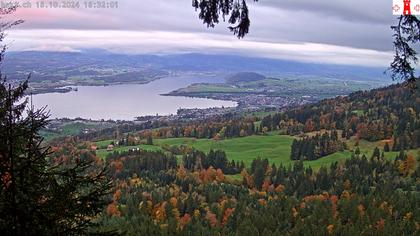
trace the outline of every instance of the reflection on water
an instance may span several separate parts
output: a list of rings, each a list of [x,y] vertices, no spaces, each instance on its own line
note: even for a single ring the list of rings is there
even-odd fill
[[[51,118],[75,118],[79,117],[89,119],[110,119],[133,120],[136,116],[155,115],[157,114],[162,115],[176,114],[177,109],[182,108],[195,108],[226,107],[236,106],[236,102],[197,98],[165,96],[160,95],[189,85],[193,83],[208,82],[210,78],[213,82],[223,82],[219,79],[213,78],[172,77],[158,80],[147,84],[131,84],[107,86],[84,86],[78,87],[78,91],[66,93],[53,93],[34,95],[33,102],[36,107],[41,107],[47,105],[51,113]]]

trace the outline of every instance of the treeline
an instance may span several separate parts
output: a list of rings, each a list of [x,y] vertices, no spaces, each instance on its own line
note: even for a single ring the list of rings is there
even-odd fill
[[[212,116],[211,118],[190,121],[189,119],[183,120],[184,119],[168,120],[152,120],[154,121],[147,120],[142,123],[132,122],[127,121],[123,124],[120,124],[114,127],[107,128],[93,132],[78,135],[77,139],[85,141],[115,139],[122,139],[125,133],[134,133],[138,132],[140,136],[144,138],[150,135],[157,138],[160,137],[185,137],[208,138],[214,138],[217,133],[224,127],[230,124],[236,124],[241,122],[248,123],[248,125],[254,125],[250,123],[253,118],[243,120],[241,115],[234,112]],[[249,135],[254,133],[253,129],[246,128],[247,125],[241,125],[238,135],[244,129],[243,136],[245,131],[249,132]],[[238,127],[226,127],[227,131],[227,135],[231,135],[232,132],[237,134],[236,130],[232,131],[230,130]],[[194,133],[194,127],[196,132],[200,129],[206,128],[205,132]],[[178,127],[176,128],[172,128],[168,129],[168,127]],[[216,130],[212,129],[215,125]],[[203,124],[209,124],[204,127]]]
[[[342,138],[349,138],[353,136],[370,141],[375,141],[387,139],[392,140],[392,150],[396,151],[416,148],[420,147],[420,90],[412,90],[408,88],[403,84],[398,85],[394,85],[384,88],[358,92],[353,93],[346,97],[339,97],[331,99],[327,99],[320,102],[299,107],[285,112],[267,116],[262,119],[260,130],[280,130],[283,134],[296,135],[309,132],[325,130],[342,130]]]
[[[408,155],[401,151],[394,161],[387,160],[381,155],[374,152],[371,158],[361,155],[353,154],[352,158],[347,160],[342,164],[335,163],[331,164],[329,168],[321,167],[318,171],[314,171],[311,167],[304,168],[303,162],[299,161],[290,166],[284,166],[268,165],[268,160],[264,159],[258,159],[253,162],[250,174],[244,171],[244,184],[250,187],[266,190],[271,184],[273,188],[280,186],[284,187],[284,191],[289,195],[300,196],[310,195],[325,191],[336,194],[341,194],[344,190],[349,189],[360,194],[368,194],[374,188],[380,192],[384,191],[390,193],[396,189],[400,189],[404,191],[410,191],[412,187],[420,189],[420,185],[416,182],[420,177],[420,166],[414,155]],[[403,178],[408,176],[412,178],[409,181]]]
[[[193,150],[190,153],[183,156],[183,164],[185,168],[191,171],[198,170],[207,169],[211,167],[222,170],[224,174],[237,174],[241,172],[245,167],[244,161],[238,162],[233,161],[235,160],[229,161],[225,152],[221,150],[210,150],[207,155],[203,152],[197,150]]]
[[[131,150],[124,152],[115,152],[108,155],[106,159],[107,163],[110,167],[110,175],[117,179],[126,179],[130,177],[134,174],[138,176],[144,176],[148,174],[148,172],[155,172],[155,173],[166,170],[175,169],[177,168],[177,161],[176,156],[166,154],[162,152],[154,152],[142,150]]]
[[[320,158],[334,153],[339,151],[343,151],[346,147],[346,144],[339,139],[337,131],[333,129],[330,133],[326,132],[321,135],[317,134],[312,137],[306,137],[302,139],[295,139],[292,144],[291,149],[291,154],[290,158],[293,160],[316,160]]]
[[[148,121],[141,124],[130,123],[114,126],[116,127],[111,127],[99,130],[94,132],[84,133],[77,136],[80,140],[88,141],[97,140],[117,139],[121,138],[122,134],[130,132],[143,130],[147,129],[151,129],[159,127],[160,123],[152,122]]]
[[[172,170],[176,170],[181,165],[186,169],[190,171],[197,171],[206,170],[210,168],[219,169],[225,174],[238,174],[246,167],[242,160],[241,162],[229,161],[224,151],[220,150],[210,150],[208,154],[197,150],[189,148],[190,149],[185,150],[182,160],[182,164],[178,165],[176,156],[173,153],[157,151],[147,151],[140,149],[135,149],[122,152],[115,152],[108,154],[106,160],[110,167],[110,174],[116,178],[121,179],[127,178],[135,174],[138,176],[147,176],[151,173],[157,173],[161,171]]]
[[[165,127],[153,130],[146,130],[138,133],[141,138],[145,138],[151,136],[155,138],[174,138],[185,137],[203,139],[201,138],[210,139],[220,139],[236,137],[242,137],[252,135],[258,132],[255,128],[253,119],[246,119],[242,120],[227,120],[223,122],[217,122],[211,121],[200,123],[184,124]]]

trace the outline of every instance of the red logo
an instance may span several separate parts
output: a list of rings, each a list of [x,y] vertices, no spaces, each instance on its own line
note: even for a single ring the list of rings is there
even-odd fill
[[[403,14],[406,15],[411,15],[411,0],[404,0],[404,7]]]
[[[420,0],[393,0],[392,7],[393,16],[394,15],[420,15]]]

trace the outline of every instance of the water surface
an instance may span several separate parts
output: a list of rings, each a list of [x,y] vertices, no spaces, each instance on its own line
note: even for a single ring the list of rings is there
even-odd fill
[[[52,93],[33,95],[33,102],[36,107],[41,107],[46,105],[51,114],[51,118],[75,118],[96,119],[133,120],[136,116],[154,115],[158,114],[163,115],[176,114],[178,108],[196,108],[227,107],[237,106],[235,102],[209,99],[184,97],[164,96],[159,95],[190,85],[194,83],[207,82],[223,82],[219,79],[202,77],[203,78],[191,77],[170,77],[151,82],[147,84],[129,84],[106,86],[78,86],[78,91],[74,91],[67,93]]]

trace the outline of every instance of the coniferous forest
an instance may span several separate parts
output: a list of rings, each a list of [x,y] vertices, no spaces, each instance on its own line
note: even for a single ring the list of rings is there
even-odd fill
[[[307,137],[300,140],[295,139],[292,144],[291,149],[291,160],[315,160],[328,155],[334,153],[338,151],[343,151],[345,148],[345,143],[339,140],[337,132],[335,130],[330,133],[332,134],[325,133],[321,135],[318,134],[313,137]]]

